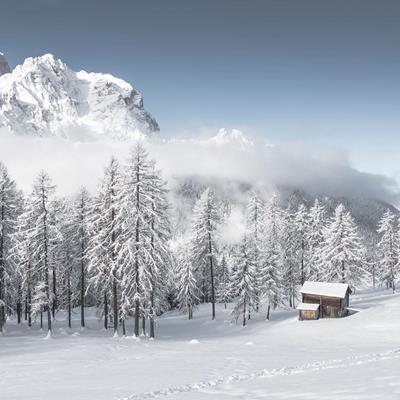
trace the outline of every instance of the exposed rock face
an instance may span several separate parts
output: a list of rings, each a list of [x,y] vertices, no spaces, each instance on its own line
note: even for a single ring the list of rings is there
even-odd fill
[[[3,53],[0,52],[0,76],[5,74],[11,72],[11,70],[7,61]]]
[[[144,108],[142,95],[128,83],[109,74],[78,72],[73,71],[64,63],[50,53],[41,57],[27,58],[22,65],[17,66],[11,73],[0,76],[0,126],[7,127],[15,133],[28,135],[66,137],[73,139],[81,140],[87,136],[91,138],[105,137],[115,139],[139,138],[145,136],[150,136],[159,130],[158,124]],[[4,71],[8,68],[8,64],[0,62],[0,72],[2,64]]]

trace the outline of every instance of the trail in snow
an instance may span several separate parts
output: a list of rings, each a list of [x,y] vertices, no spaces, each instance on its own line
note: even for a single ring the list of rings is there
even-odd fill
[[[206,381],[178,386],[137,394],[133,394],[127,397],[120,398],[119,400],[129,400],[150,399],[163,396],[167,396],[179,393],[200,391],[201,389],[208,388],[241,381],[246,381],[258,378],[271,378],[279,376],[299,374],[318,371],[321,370],[348,367],[376,362],[378,361],[389,360],[400,358],[400,349],[396,349],[379,353],[369,353],[362,355],[357,355],[342,359],[336,359],[314,362],[292,367],[289,366],[270,370],[263,369],[249,374],[236,374]]]

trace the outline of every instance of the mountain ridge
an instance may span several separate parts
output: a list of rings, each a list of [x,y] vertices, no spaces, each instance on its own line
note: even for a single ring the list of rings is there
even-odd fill
[[[51,54],[46,54],[38,57],[30,57],[11,71],[4,56],[0,60],[0,71],[5,72],[0,74],[0,127],[5,127],[15,133],[43,137],[65,137],[74,138],[74,131],[92,138],[105,137],[121,140],[151,136],[159,131],[158,123],[144,108],[142,94],[128,83],[109,74],[96,73],[83,71],[76,72],[69,68],[63,61]]]

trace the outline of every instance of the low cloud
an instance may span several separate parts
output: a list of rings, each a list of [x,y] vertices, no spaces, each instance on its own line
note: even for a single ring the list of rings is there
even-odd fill
[[[321,194],[329,196],[368,197],[397,204],[399,192],[396,181],[389,177],[359,171],[350,165],[345,153],[330,149],[312,149],[301,142],[285,142],[268,145],[260,138],[244,144],[236,142],[223,144],[207,140],[185,139],[164,141],[160,140],[145,144],[172,187],[184,177],[196,177],[206,181],[214,180],[233,185],[238,184],[246,184],[269,190],[281,187],[287,187],[301,189],[313,194]],[[60,194],[70,194],[83,185],[94,191],[104,168],[112,154],[125,161],[133,143],[104,141],[75,142],[53,138],[34,138],[14,135],[3,129],[0,133],[0,160],[4,162],[22,190],[29,191],[34,178],[41,169],[47,170],[57,185]]]

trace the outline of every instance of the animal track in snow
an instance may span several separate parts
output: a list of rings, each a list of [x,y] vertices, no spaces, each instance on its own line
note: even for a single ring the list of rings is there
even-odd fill
[[[127,397],[120,398],[120,400],[133,400],[157,398],[163,396],[167,396],[179,393],[199,391],[204,388],[208,388],[230,383],[243,381],[247,381],[258,378],[271,378],[279,376],[283,376],[317,371],[321,370],[339,368],[370,363],[382,360],[387,360],[400,358],[400,349],[397,349],[379,353],[369,353],[362,355],[356,355],[342,359],[335,359],[324,361],[319,361],[307,363],[293,367],[289,366],[280,368],[275,368],[270,370],[264,369],[252,373],[244,374],[235,374],[228,376],[190,384],[181,385],[139,394],[133,394]]]

